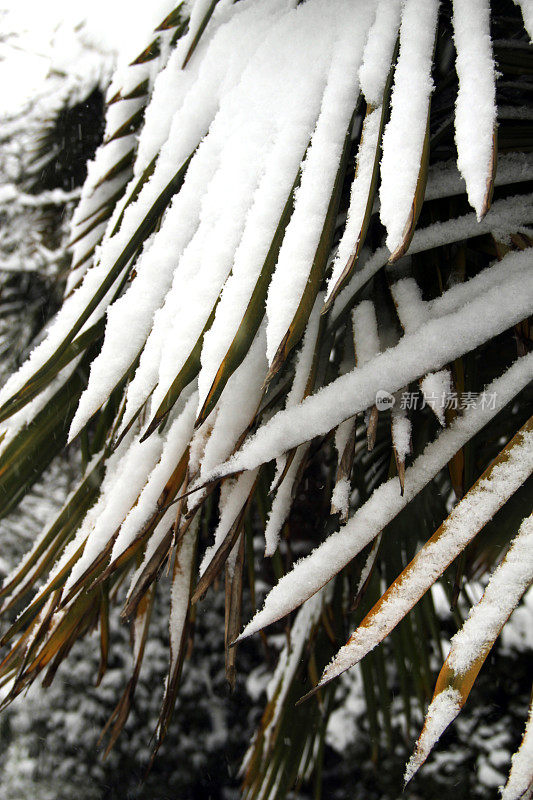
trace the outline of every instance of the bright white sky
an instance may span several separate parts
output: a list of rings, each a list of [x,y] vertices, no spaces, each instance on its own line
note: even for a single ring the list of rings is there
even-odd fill
[[[18,39],[11,40],[16,47],[0,43],[0,111],[13,111],[36,92],[51,68],[61,69],[67,65],[70,70],[84,67],[80,59],[80,46],[72,31],[79,23],[85,23],[84,39],[100,49],[123,52],[133,58],[145,44],[147,25],[153,26],[160,21],[160,0],[65,0],[0,0],[0,32],[3,36],[12,31],[18,33]]]

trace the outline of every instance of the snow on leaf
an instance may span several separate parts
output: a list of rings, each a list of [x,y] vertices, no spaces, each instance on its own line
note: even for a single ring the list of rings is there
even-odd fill
[[[359,661],[385,638],[390,632],[503,504],[525,481],[533,471],[533,418],[515,436],[489,468],[457,505],[444,523],[419,552],[373,608],[325,670],[319,685],[329,682]]]
[[[180,454],[186,451],[193,429],[195,409],[197,401],[197,396],[194,392],[187,400],[182,411],[170,425],[162,447],[160,459],[150,474],[136,504],[132,507],[121,526],[114,543],[111,555],[111,563],[121,555],[130,545],[150,516],[154,507],[157,507],[159,499],[174,469]]]
[[[375,19],[369,32],[365,46],[362,63],[359,70],[359,77],[361,88],[367,104],[376,108],[381,105],[386,82],[389,72],[400,24],[401,0],[379,0]]]
[[[365,117],[357,157],[356,174],[352,185],[350,203],[346,225],[336,254],[328,284],[327,296],[325,310],[329,308],[332,302],[354,269],[364,241],[370,218],[377,179],[380,138],[383,124],[384,108],[381,106],[375,109],[369,109]]]
[[[369,362],[380,353],[381,349],[376,315],[374,303],[368,299],[359,303],[352,313],[352,323],[356,363],[357,367],[361,367]]]
[[[150,40],[158,42],[159,53],[156,58],[142,63],[122,64],[117,69],[108,90],[108,103],[106,121],[105,141],[96,152],[94,160],[88,166],[88,177],[83,186],[82,196],[71,221],[71,241],[78,240],[73,250],[73,264],[75,268],[70,272],[65,291],[67,296],[78,286],[91,263],[87,256],[101,240],[104,231],[100,226],[96,228],[88,238],[87,223],[90,219],[93,226],[95,214],[99,214],[105,223],[111,215],[116,202],[122,197],[131,173],[131,166],[120,171],[115,177],[102,182],[102,177],[109,173],[131,152],[135,151],[137,144],[135,133],[131,128],[131,121],[138,117],[141,122],[148,101],[155,76],[164,65],[169,53],[169,43],[174,33],[174,28],[181,23],[181,14],[175,20],[175,24],[158,34],[150,33]],[[173,2],[162,4],[161,13],[165,15],[171,10]],[[126,133],[116,142],[117,132],[122,130]]]
[[[393,297],[399,318],[403,328],[406,332],[410,333],[416,330],[429,319],[429,311],[428,304],[423,301],[421,292],[419,286],[413,278],[405,278],[394,283],[391,287],[391,293]]]
[[[263,386],[267,368],[265,324],[263,323],[256,335],[246,357],[227,383],[225,390],[217,404],[216,415],[211,433],[205,447],[200,464],[200,478],[210,472],[217,463],[231,455],[254,417],[263,393]]]
[[[300,561],[278,583],[270,592],[263,607],[246,627],[242,636],[250,635],[282,617],[301,604],[323,586],[358,553],[417,495],[419,491],[443,469],[454,454],[481,429],[497,413],[496,409],[468,409],[445,430],[425,450],[405,472],[405,492],[403,496],[398,495],[396,479],[391,479],[377,488],[367,502],[362,505],[340,531],[331,535],[309,555]],[[499,378],[485,388],[487,392],[496,392],[500,410],[533,379],[533,354],[520,359]]]
[[[427,758],[434,744],[448,725],[453,721],[466,701],[479,671],[508,618],[533,580],[533,560],[531,547],[533,539],[533,516],[523,522],[504,559],[492,575],[481,599],[471,610],[467,619],[457,634],[452,638],[450,650],[438,677],[433,699],[428,710],[423,730],[417,743],[416,751],[411,758],[406,770],[405,781],[409,781]]]
[[[445,222],[437,222],[416,231],[409,247],[409,254],[414,254],[487,233],[493,233],[504,239],[510,234],[525,228],[532,218],[532,194],[511,197],[496,201],[482,221],[478,222],[474,212]],[[387,264],[389,257],[389,249],[384,247],[376,249],[355,274],[339,296],[332,310],[332,320],[339,316],[346,303],[353,305],[353,296],[382,268]]]
[[[458,690],[448,686],[433,700],[427,712],[423,732],[420,737],[416,753],[411,758],[406,768],[404,776],[404,785],[410,781],[444,731],[450,723],[459,713],[461,706],[461,694]]]
[[[492,192],[492,182],[496,164],[495,141],[496,113],[496,101],[495,70],[492,52],[490,30],[490,5],[488,0],[453,0],[453,13],[454,38],[457,55],[456,64],[459,84],[455,115],[455,136],[458,154],[458,167],[465,180],[469,202],[476,212],[479,221],[489,209]]]
[[[361,89],[367,103],[367,108],[357,155],[356,173],[352,185],[347,220],[332,267],[332,273],[329,280],[324,311],[328,309],[356,266],[365,238],[372,211],[379,170],[379,160],[381,152],[381,140],[388,111],[388,105],[392,73],[391,64],[399,27],[401,4],[399,0],[381,0],[377,8],[375,20],[369,32],[359,73]]]
[[[208,480],[244,469],[252,469],[280,455],[287,450],[313,438],[328,432],[341,422],[372,405],[379,389],[394,393],[410,382],[441,367],[528,316],[533,305],[533,281],[524,279],[523,269],[529,269],[530,255],[526,252],[510,253],[499,263],[510,265],[509,274],[503,282],[470,299],[470,288],[463,290],[456,286],[434,303],[437,309],[448,306],[448,312],[431,319],[413,333],[405,335],[397,345],[378,355],[362,367],[338,378],[296,407],[281,411],[259,429],[228,462],[204,477]]]
[[[71,439],[75,436],[134,362],[154,327],[154,315],[168,293],[181,255],[197,229],[201,197],[213,175],[216,163],[216,149],[214,158],[213,149],[207,145],[200,149],[189,170],[182,190],[176,197],[167,212],[162,226],[156,237],[147,243],[136,265],[137,276],[123,295],[108,309],[105,336],[101,351],[92,364],[88,387],[82,397],[72,424]],[[129,405],[126,411],[126,419],[131,418],[131,405],[135,411],[152,388],[144,376],[144,365],[148,359],[152,362],[153,356],[150,351],[141,364],[136,382],[128,392]],[[142,379],[144,391],[139,395],[138,386]]]
[[[355,435],[356,419],[349,419],[337,426],[335,433],[335,448],[337,452],[337,469],[334,487],[331,500],[331,514],[339,513],[342,522],[347,522],[349,510],[349,499],[351,488],[350,479],[355,452]]]
[[[448,369],[444,369],[434,373],[430,373],[423,378],[420,383],[425,402],[432,410],[442,426],[445,426],[445,411],[448,399],[452,389],[452,382],[451,375]]]
[[[229,534],[247,502],[257,477],[257,470],[243,473],[243,474],[223,487],[220,505],[220,518],[214,534],[214,542],[206,551],[201,563],[199,572],[202,577]]]
[[[267,353],[270,365],[298,309],[318,249],[320,236],[328,210],[345,142],[346,133],[359,95],[358,70],[361,61],[366,33],[371,23],[374,3],[352,1],[351,5],[339,4],[335,26],[327,29],[321,24],[320,37],[324,44],[329,41],[332,54],[330,67],[319,116],[302,170],[301,184],[296,193],[294,213],[288,226],[267,298]]]
[[[296,482],[299,478],[307,453],[307,447],[303,446],[277,459],[275,475],[270,492],[276,491],[265,529],[265,556],[271,556],[275,553],[282,528],[288,517],[292,504]],[[319,293],[312,309],[302,343],[297,356],[293,380],[285,402],[285,408],[294,407],[312,392],[316,369],[317,348],[321,323],[320,311],[323,301],[323,294]]]
[[[307,454],[307,446],[303,445],[297,449],[287,470],[276,492],[268,518],[265,530],[265,556],[272,556],[276,551],[282,529],[289,515],[292,504],[296,480],[300,473],[300,469]]]
[[[148,442],[142,443],[135,439],[125,453],[115,454],[116,457],[108,460],[106,474],[98,502],[90,511],[82,525],[86,533],[86,543],[82,557],[72,571],[65,587],[66,594],[73,587],[84,573],[99,556],[122,523],[131,508],[136,502],[151,472],[160,458],[163,444],[163,437],[155,436]]]
[[[383,134],[383,155],[381,164],[380,217],[387,230],[387,246],[393,255],[401,247],[409,229],[413,227],[410,221],[422,164],[430,98],[433,87],[431,69],[439,2],[435,0],[406,0],[402,6],[402,19],[400,31],[400,48],[391,100],[391,116]]]

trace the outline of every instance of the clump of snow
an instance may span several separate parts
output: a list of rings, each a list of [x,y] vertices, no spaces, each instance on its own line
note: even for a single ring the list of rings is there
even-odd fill
[[[412,426],[411,422],[407,416],[406,410],[399,408],[398,399],[392,410],[392,418],[391,427],[393,444],[400,462],[403,463],[406,457],[410,452],[411,448],[411,436]]]
[[[400,31],[400,51],[396,67],[391,102],[391,115],[383,136],[383,155],[381,164],[380,217],[387,230],[387,247],[393,253],[402,242],[411,211],[420,170],[425,136],[430,96],[433,89],[431,70],[439,4],[437,0],[406,0],[402,5],[402,19]]]
[[[379,354],[381,348],[378,331],[377,319],[375,309],[373,302],[369,300],[364,300],[356,307],[352,313],[352,323],[356,361],[357,367],[362,367]]]
[[[321,44],[319,51],[311,53],[315,59],[329,40],[331,49],[329,73],[322,98],[320,113],[302,169],[301,183],[296,193],[294,211],[286,232],[267,298],[267,357],[271,364],[297,310],[312,267],[328,208],[349,126],[359,93],[358,69],[361,62],[366,35],[372,21],[375,3],[357,0],[348,3],[336,1],[334,10],[329,2],[325,16],[321,8],[314,22]],[[305,4],[299,8],[303,11],[312,4]]]
[[[257,469],[240,475],[225,488],[219,505],[220,517],[214,536],[214,542],[206,551],[200,566],[200,575],[203,575],[224,540],[232,528],[248,499],[257,476]]]
[[[369,32],[363,55],[363,59],[359,72],[360,85],[367,104],[376,108],[382,104],[385,86],[391,63],[400,23],[401,5],[401,0],[380,0],[376,12],[375,20]]]
[[[453,0],[453,13],[454,40],[457,54],[456,67],[459,83],[455,114],[455,138],[458,154],[458,167],[465,180],[469,202],[475,210],[479,221],[487,209],[487,199],[493,168],[493,139],[497,116],[496,101],[495,70],[492,52],[490,29],[490,0]]]
[[[447,368],[434,373],[430,373],[423,378],[420,383],[425,402],[435,414],[441,425],[445,426],[445,412],[452,388],[451,374]]]
[[[336,481],[332,494],[331,503],[332,514],[340,513],[342,518],[345,519],[348,513],[351,488],[350,482],[347,477],[343,477]]]
[[[458,633],[451,639],[451,648],[448,658],[448,665],[457,673],[465,673],[479,655],[489,649],[524,593],[533,580],[533,515],[524,520],[503,561],[492,575],[481,599],[471,610],[469,616]]]
[[[461,707],[461,695],[458,690],[448,687],[434,698],[428,709],[423,730],[417,744],[416,750],[407,764],[404,776],[404,785],[409,782],[426,759],[429,753],[444,731],[458,714]]]
[[[429,319],[429,310],[427,304],[423,301],[421,292],[419,286],[413,278],[405,278],[394,283],[391,288],[391,292],[395,303],[399,319],[405,331],[409,333],[416,330]]]
[[[192,434],[195,418],[197,394],[193,393],[187,400],[183,410],[170,425],[166,434],[159,461],[149,476],[137,502],[129,512],[120,528],[112,549],[111,562],[127,549],[155,509],[159,498],[181,455],[185,450]]]
[[[328,284],[327,299],[331,295],[349,260],[359,244],[368,204],[379,144],[379,134],[381,125],[382,107],[369,111],[365,117],[357,157],[356,174],[352,185],[346,225],[335,257],[330,278]]]

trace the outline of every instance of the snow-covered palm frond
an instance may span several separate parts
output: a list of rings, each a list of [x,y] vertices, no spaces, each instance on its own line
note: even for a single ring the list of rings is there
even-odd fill
[[[494,517],[503,519],[499,547],[483,560],[489,568],[508,542],[515,495],[523,503],[533,450],[525,410],[533,369],[529,318],[533,309],[531,230],[532,133],[519,105],[530,88],[531,49],[526,39],[528,3],[496,14],[485,0],[445,2],[414,0],[242,0],[237,3],[199,0],[161,8],[165,17],[140,57],[115,77],[109,92],[106,138],[91,165],[72,231],[75,261],[64,303],[40,344],[0,392],[2,514],[12,509],[34,476],[36,455],[54,442],[81,440],[86,468],[79,487],[28,558],[0,589],[4,610],[21,601],[39,577],[37,593],[2,639],[14,642],[1,668],[12,699],[46,668],[48,681],[78,636],[100,623],[105,653],[107,605],[127,580],[123,617],[134,622],[135,671],[112,720],[111,743],[124,725],[140,667],[157,576],[171,564],[170,668],[158,733],[159,744],[173,710],[193,609],[226,568],[226,676],[233,682],[246,562],[255,595],[252,532],[257,507],[279,581],[242,635],[255,633],[301,606],[274,682],[266,713],[248,759],[245,781],[249,798],[279,798],[320,759],[320,737],[297,734],[299,724],[315,718],[316,704],[289,716],[284,705],[297,694],[296,663],[306,650],[311,688],[340,641],[345,621],[363,623],[324,673],[323,684],[372,649],[418,601],[427,605],[416,626],[422,640],[428,624],[438,645],[437,620],[427,598],[431,585],[463,551],[455,588],[475,569],[467,545]],[[311,553],[293,565],[290,554],[304,545],[293,511],[306,469],[321,471]],[[365,686],[387,684],[382,654],[365,663]],[[332,687],[318,692],[319,714],[325,721],[333,696]],[[415,556],[415,549],[438,525],[460,500],[429,543]],[[316,630],[330,644],[304,645]],[[380,569],[392,586],[381,600]],[[282,752],[288,729],[295,751]],[[529,538],[520,544],[532,558]]]

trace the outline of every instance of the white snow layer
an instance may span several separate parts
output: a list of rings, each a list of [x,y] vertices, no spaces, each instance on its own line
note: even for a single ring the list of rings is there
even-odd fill
[[[416,603],[478,532],[493,516],[503,504],[527,479],[533,471],[533,432],[527,430],[519,438],[513,448],[509,450],[507,460],[499,463],[492,469],[490,476],[481,480],[455,507],[441,527],[440,532],[419,551],[381,603],[375,613],[371,612],[366,620],[351,636],[324,671],[320,683],[327,682],[359,661],[387,635]],[[467,662],[459,656],[458,667],[464,667]],[[470,625],[464,639],[471,635],[472,629]],[[472,648],[476,646],[477,641],[471,641]],[[470,656],[475,658],[475,652],[470,652]]]
[[[196,410],[197,394],[193,393],[188,399],[183,410],[172,423],[168,429],[162,449],[160,460],[150,474],[136,504],[132,507],[121,526],[113,546],[111,557],[111,563],[128,548],[156,508],[158,500],[166,484],[189,443],[193,430]]]
[[[526,797],[527,792],[533,783],[533,703],[530,708],[525,731],[519,750],[513,755],[511,769],[507,783],[501,793],[501,800],[519,800]]]
[[[459,713],[461,706],[461,693],[456,689],[449,687],[435,697],[429,706],[426,716],[423,730],[418,741],[416,751],[411,757],[406,767],[404,778],[404,784],[408,783],[426,759],[428,754],[450,723]]]
[[[420,384],[426,404],[431,408],[442,426],[445,426],[445,411],[452,388],[451,374],[447,368],[434,373],[430,373],[421,380]]]
[[[215,555],[229,533],[247,501],[257,476],[257,469],[242,474],[230,482],[230,485],[224,488],[219,505],[220,519],[214,534],[214,542],[206,551],[201,563],[199,573],[203,575]]]
[[[455,138],[458,154],[458,167],[465,180],[469,202],[476,212],[479,221],[486,210],[486,199],[492,175],[493,149],[493,139],[497,116],[496,101],[495,73],[490,34],[490,0],[453,0],[453,16],[454,38],[457,56],[456,63],[459,85],[455,113]]]
[[[359,93],[358,70],[361,62],[366,35],[373,18],[375,3],[364,0],[352,0],[348,3],[336,0],[334,11],[330,1],[315,22],[321,43],[320,49],[312,54],[316,59],[328,42],[330,47],[330,65],[318,120],[302,169],[301,181],[295,197],[295,208],[286,232],[276,268],[269,289],[267,300],[267,357],[271,364],[296,312],[314,260],[331,196],[348,128]],[[305,4],[300,7],[302,11],[312,4]]]
[[[533,353],[517,360],[501,377],[485,388],[488,393],[496,392],[498,408],[469,408],[433,441],[406,471],[404,496],[399,496],[396,478],[392,478],[375,490],[367,502],[359,508],[346,525],[327,539],[309,555],[298,562],[290,572],[281,579],[266,598],[264,606],[243,631],[243,635],[250,635],[283,616],[302,603],[323,586],[377,535],[449,461],[458,450],[489,422],[491,418],[533,379]]]
[[[359,72],[359,78],[362,92],[368,105],[376,108],[382,104],[385,86],[391,66],[391,62],[400,24],[401,0],[379,0],[374,23],[370,29],[364,50],[363,59]]]
[[[382,106],[369,112],[365,117],[360,143],[357,154],[356,173],[352,185],[346,225],[337,250],[328,284],[327,298],[329,298],[350,258],[359,243],[368,203],[372,180],[379,142],[379,135],[382,112]]]
[[[500,263],[509,267],[509,274],[499,283],[462,304],[462,291],[469,293],[469,289],[456,286],[434,302],[433,309],[439,309],[436,315],[413,333],[405,335],[397,345],[378,355],[362,367],[338,378],[315,394],[305,399],[299,406],[281,411],[259,429],[230,461],[216,470],[210,478],[245,469],[251,469],[316,436],[326,434],[344,420],[373,405],[378,389],[393,393],[431,371],[437,370],[456,358],[471,350],[529,315],[533,306],[533,282],[530,269],[530,256],[527,250],[519,253],[508,253]],[[441,316],[439,306],[452,306]]]
[[[256,172],[261,166],[261,149],[265,140],[259,134],[261,128],[269,130],[260,114],[253,114],[247,125],[242,109],[251,106],[243,97],[256,97],[256,85],[249,84],[236,96],[230,91],[261,41],[271,22],[271,6],[279,7],[281,0],[269,1],[258,22],[241,13],[237,18],[238,24],[223,27],[203,61],[200,76],[175,114],[169,142],[187,130],[187,125],[195,127],[198,97],[204,97],[202,79],[220,82],[220,39],[229,52],[239,51],[238,69],[228,71],[223,106],[189,168],[184,186],[165,215],[162,227],[153,241],[146,245],[136,267],[137,275],[126,293],[109,309],[105,341],[101,353],[92,365],[89,385],[81,400],[72,428],[72,436],[80,429],[138,355],[150,332],[155,344],[162,341],[161,326],[165,331],[165,343],[173,342],[163,360],[163,379],[170,375],[157,397],[161,399],[199,336],[229,270],[241,229],[241,219],[256,182]],[[128,394],[128,415],[134,413],[154,387],[154,377],[161,358],[155,358],[152,345],[138,372],[139,376]],[[184,147],[161,184],[166,184],[188,153]],[[243,19],[251,25],[243,47],[237,46]],[[143,200],[156,175],[132,208],[143,210],[147,204]],[[214,106],[213,115],[221,99],[215,91],[208,106]],[[155,316],[165,297],[169,312]],[[120,238],[131,212],[128,208],[120,233],[110,241]],[[175,336],[169,335],[169,317],[174,321]],[[166,98],[153,98],[162,104]],[[169,292],[174,280],[175,290]],[[145,374],[148,363],[150,375]],[[132,220],[138,221],[138,212]]]
[[[366,300],[359,303],[352,313],[352,323],[356,363],[359,368],[363,366],[379,354],[381,348],[378,330],[377,319],[374,304],[371,300]]]
[[[408,253],[413,254],[472,237],[490,233],[503,240],[511,234],[522,230],[527,234],[527,225],[533,218],[533,194],[519,195],[496,201],[482,221],[478,222],[474,212],[445,222],[438,222],[416,231],[409,247]],[[346,302],[362,288],[388,261],[390,253],[387,246],[376,250],[355,274],[338,298],[332,312],[332,322],[343,308]]]
[[[101,552],[122,522],[136,501],[147,480],[150,473],[160,458],[164,439],[157,434],[142,443],[138,440],[133,441],[126,452],[120,446],[115,452],[114,457],[121,452],[120,460],[112,457],[108,460],[105,479],[99,500],[86,516],[80,528],[80,532],[84,531],[87,539],[83,554],[74,566],[65,585],[65,595]]]
[[[458,633],[451,639],[451,649],[447,658],[448,665],[457,673],[465,673],[482,651],[490,648],[506,621],[533,580],[533,515],[524,520],[504,559],[492,575],[481,599],[471,610],[469,616]]]
[[[184,534],[176,554],[176,562],[172,579],[169,624],[171,662],[169,676],[178,660],[182,636],[189,608],[189,603],[192,574],[192,565],[194,556],[197,533],[197,521],[193,521]]]
[[[307,452],[307,446],[303,445],[297,449],[292,461],[283,479],[276,492],[268,518],[265,530],[265,556],[270,556],[274,555],[278,544],[281,531],[289,515],[293,499],[295,481],[302,462]]]
[[[481,599],[471,610],[467,619],[458,633],[453,636],[445,666],[458,676],[464,675],[473,665],[484,659],[513,610],[533,579],[533,517],[524,520],[505,558],[492,575]],[[410,780],[428,756],[433,746],[442,733],[458,714],[466,699],[460,691],[450,686],[433,698],[428,710],[423,730],[406,770],[405,781]]]
[[[267,371],[267,365],[265,353],[265,325],[263,322],[244,360],[228,381],[225,390],[217,403],[215,420],[201,459],[200,477],[207,474],[218,464],[232,453],[239,439],[256,414],[263,392],[263,386]]]
[[[438,0],[405,0],[402,6],[402,19],[400,31],[400,51],[396,67],[391,102],[391,115],[383,136],[383,155],[381,164],[380,217],[387,230],[387,246],[392,253],[400,246],[410,216],[421,163],[430,98],[433,87],[431,72],[435,34],[439,4]]]
[[[280,656],[274,673],[267,687],[267,696],[270,702],[275,697],[275,705],[270,723],[265,732],[265,752],[268,752],[271,734],[275,729],[280,713],[284,706],[284,701],[302,657],[302,654],[314,625],[318,622],[324,604],[328,598],[328,589],[319,592],[307,602],[300,609],[291,628],[290,644],[286,644]]]
[[[293,407],[300,403],[312,388],[308,386],[310,376],[314,359],[320,322],[320,310],[323,304],[324,297],[323,293],[319,293],[309,317],[302,343],[297,356],[293,381],[285,402],[285,408]]]
[[[399,409],[398,400],[392,410],[391,429],[393,444],[400,462],[404,464],[406,456],[410,453],[411,447],[411,437],[412,425],[404,409]]]

